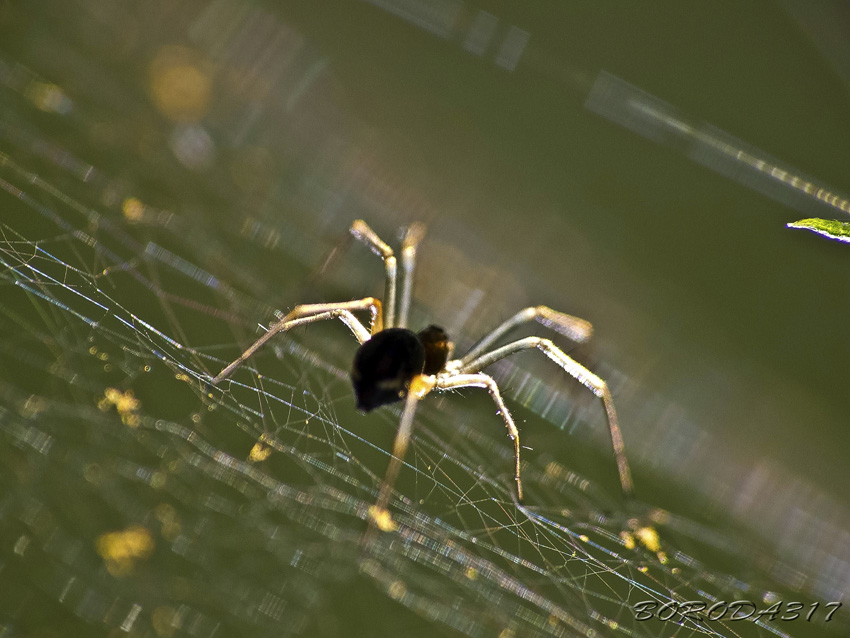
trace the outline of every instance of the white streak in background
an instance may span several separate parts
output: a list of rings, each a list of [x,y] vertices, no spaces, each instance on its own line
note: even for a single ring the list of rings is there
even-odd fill
[[[449,334],[460,334],[463,327],[474,313],[484,297],[484,291],[480,288],[476,288],[469,291],[465,298],[465,302],[459,309],[452,320],[452,324],[449,328]]]
[[[832,69],[842,80],[845,90],[850,90],[850,41],[847,37],[847,29],[850,16],[847,3],[833,0],[779,0],[778,4],[794,19],[813,45]]]
[[[219,287],[219,282],[212,274],[198,267],[168,250],[150,241],[146,246],[144,253],[169,266],[188,277],[201,283],[206,286],[214,289]]]
[[[411,23],[442,38],[449,39],[452,35],[459,16],[464,8],[464,3],[459,0],[365,0],[371,4],[383,9]]]
[[[495,59],[495,63],[499,66],[509,71],[513,71],[516,67],[521,56],[530,38],[529,33],[517,27],[512,25],[507,34]]]
[[[809,214],[823,214],[823,205],[850,214],[850,203],[847,196],[834,190],[757,148],[707,123],[691,123],[672,105],[602,70],[597,78],[585,102],[586,108],[657,143],[677,148],[686,156],[712,170],[796,210]]]
[[[125,632],[130,632],[139,614],[142,610],[141,606],[134,603],[130,611],[120,627],[121,630]]]
[[[313,62],[296,83],[286,100],[285,107],[287,111],[292,111],[298,104],[301,98],[326,69],[330,61],[326,58],[321,58]]]
[[[465,12],[472,13],[461,0],[364,0],[397,16],[414,25],[445,39],[457,38],[456,33],[460,16]],[[464,49],[476,56],[483,56],[492,41],[500,19],[485,11],[479,10],[462,40]],[[514,71],[530,39],[530,33],[512,24],[507,30],[494,56],[494,64],[508,71]]]
[[[478,12],[468,32],[463,45],[466,50],[475,55],[479,56],[483,55],[490,43],[496,30],[498,23],[498,18],[491,14],[483,10]]]

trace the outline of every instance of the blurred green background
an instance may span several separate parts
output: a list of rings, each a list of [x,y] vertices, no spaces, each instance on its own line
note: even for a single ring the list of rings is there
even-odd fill
[[[132,428],[114,441],[88,429],[98,413],[132,421],[105,392],[132,389],[155,430],[163,420],[196,430],[221,450],[243,460],[260,435],[285,437],[293,405],[316,415],[327,429],[316,440],[333,444],[343,423],[365,468],[351,480],[365,503],[380,479],[396,418],[388,413],[379,432],[354,417],[345,375],[354,346],[337,326],[315,328],[256,364],[271,385],[240,377],[256,396],[211,392],[203,383],[274,318],[273,311],[302,303],[381,293],[378,260],[344,241],[351,219],[362,216],[391,244],[404,225],[419,219],[430,227],[418,266],[414,314],[417,323],[438,322],[466,345],[524,305],[543,303],[593,322],[595,343],[569,351],[611,382],[642,506],[665,509],[685,522],[666,535],[718,571],[733,569],[747,552],[762,552],[734,576],[759,590],[793,591],[807,601],[842,600],[850,583],[846,362],[850,351],[850,250],[784,225],[807,216],[846,218],[850,149],[850,9],[830,1],[465,3],[457,0],[130,2],[36,0],[0,3],[0,216],[4,241],[2,403],[9,424],[56,414],[41,430],[78,451],[56,462],[11,424],[6,432],[2,566],[23,585],[15,594],[8,576],[0,586],[4,636],[135,632],[84,604],[64,606],[54,567],[19,562],[21,538],[50,539],[54,524],[100,568],[104,535],[154,515],[165,530],[173,518],[192,517],[191,492],[206,483],[188,476],[175,513],[132,484],[112,495],[93,471],[140,477],[121,462],[156,467],[170,443],[138,439]],[[559,462],[599,484],[594,524],[617,536],[619,499],[600,406],[529,353],[495,372],[519,418],[531,468]],[[347,625],[371,632],[498,634],[483,621],[466,630],[394,596],[391,577],[355,592],[332,578],[357,556],[353,541],[339,567],[313,571],[315,592],[294,585],[304,616],[291,633],[342,635]],[[510,450],[486,400],[453,399],[424,414],[436,435],[463,430],[456,459],[491,476],[509,505]],[[310,438],[296,432],[287,444],[309,469],[294,471],[283,463],[263,471],[283,485],[346,483],[346,468],[312,476]],[[244,522],[206,548],[209,573],[225,572],[254,526]],[[262,634],[269,629],[217,618],[214,603],[194,635]],[[403,483],[428,515],[464,518],[417,483]],[[154,575],[117,577],[124,601],[165,585]],[[494,454],[478,450],[460,422],[492,435]],[[173,605],[150,620],[150,632],[171,636]],[[53,523],[32,523],[34,493]],[[413,462],[432,472],[425,442]],[[782,630],[806,636],[813,628],[789,622]],[[271,419],[276,398],[290,409]],[[92,489],[77,493],[71,474]],[[520,533],[507,546],[533,542]],[[625,616],[631,597],[616,597]],[[545,492],[536,505],[558,501]]]

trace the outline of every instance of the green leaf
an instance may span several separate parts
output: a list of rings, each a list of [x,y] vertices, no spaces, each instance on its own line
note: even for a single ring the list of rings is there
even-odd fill
[[[850,223],[824,219],[814,218],[810,218],[787,224],[787,228],[799,228],[809,230],[816,233],[841,242],[850,243]]]

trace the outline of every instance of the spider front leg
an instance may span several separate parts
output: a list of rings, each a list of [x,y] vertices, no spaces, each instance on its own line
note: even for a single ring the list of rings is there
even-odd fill
[[[371,522],[383,531],[390,531],[394,530],[394,524],[386,508],[393,490],[394,485],[407,450],[412,432],[413,420],[419,401],[431,391],[436,385],[436,377],[421,374],[414,377],[411,381],[405,401],[405,405],[394,442],[392,456],[380,488],[378,498],[369,511]],[[372,537],[370,532],[367,537]]]
[[[515,480],[517,488],[517,494],[520,501],[524,498],[520,473],[520,446],[519,433],[511,415],[502,398],[495,380],[487,374],[481,373],[468,374],[448,373],[437,377],[436,388],[442,390],[470,387],[486,388],[498,409],[498,413],[502,418],[508,431],[509,438],[513,441],[515,450]]]
[[[364,220],[356,219],[349,230],[354,237],[365,244],[384,261],[386,270],[384,305],[384,327],[390,328],[395,326],[396,297],[397,260],[391,247],[384,242]]]
[[[619,477],[624,494],[631,495],[633,491],[633,484],[616,412],[610,391],[605,381],[567,355],[550,340],[537,337],[528,337],[506,345],[466,362],[466,359],[462,360],[458,370],[459,374],[476,372],[508,356],[524,350],[538,349],[557,364],[566,372],[581,383],[602,400],[606,412],[612,444],[617,464]]]
[[[520,475],[520,449],[519,434],[511,415],[502,398],[495,380],[483,373],[467,374],[443,373],[437,376],[417,375],[411,382],[405,402],[405,405],[395,439],[391,458],[375,504],[369,510],[371,524],[384,531],[391,531],[395,529],[395,524],[386,508],[408,447],[412,431],[414,417],[419,401],[432,390],[447,390],[468,387],[478,387],[487,389],[496,405],[515,447],[515,478],[519,500],[523,499],[523,493]],[[366,538],[371,538],[371,531]]]
[[[406,328],[412,294],[413,275],[417,248],[425,234],[425,225],[417,222],[407,228],[402,245],[402,266],[403,274],[402,289],[397,322],[397,327]]]
[[[425,234],[425,225],[417,222],[408,227],[403,240],[401,257],[403,274],[401,298],[398,304],[398,312],[396,316],[397,260],[391,247],[385,243],[365,221],[358,219],[351,224],[350,232],[354,237],[365,244],[384,261],[386,270],[384,306],[386,328],[398,327],[405,328],[407,324],[408,311],[411,303],[413,274],[417,248]]]
[[[323,304],[308,304],[297,306],[289,313],[279,321],[273,325],[235,360],[225,367],[211,382],[215,385],[226,378],[274,336],[295,327],[328,319],[339,318],[346,324],[361,344],[370,338],[370,333],[352,313],[352,311],[370,310],[372,317],[372,334],[381,330],[382,322],[382,309],[380,300],[370,297],[355,301]]]

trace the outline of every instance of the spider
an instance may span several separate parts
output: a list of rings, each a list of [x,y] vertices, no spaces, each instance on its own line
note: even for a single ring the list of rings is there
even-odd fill
[[[605,381],[567,355],[549,339],[533,336],[520,339],[491,349],[509,330],[527,322],[536,321],[578,343],[586,341],[592,334],[592,325],[583,319],[562,313],[545,306],[528,307],[515,314],[485,336],[460,358],[452,358],[454,346],[442,328],[431,325],[417,333],[407,328],[416,250],[426,230],[423,224],[415,223],[406,229],[401,248],[401,297],[397,300],[397,261],[393,251],[364,221],[357,219],[351,226],[350,233],[384,260],[386,272],[384,301],[371,297],[346,302],[299,305],[275,324],[214,378],[212,384],[220,383],[275,335],[299,326],[338,317],[351,331],[360,344],[353,361],[351,376],[358,409],[365,413],[384,405],[404,400],[405,404],[393,446],[392,456],[375,505],[370,511],[373,520],[389,516],[386,508],[410,439],[415,410],[420,400],[433,390],[442,391],[468,387],[485,388],[490,395],[514,445],[514,475],[518,500],[524,499],[520,470],[520,445],[519,432],[494,380],[482,370],[499,360],[523,350],[538,349],[603,401],[623,493],[631,496],[633,485],[611,393]],[[354,316],[354,312],[368,310],[371,314],[370,331]]]

